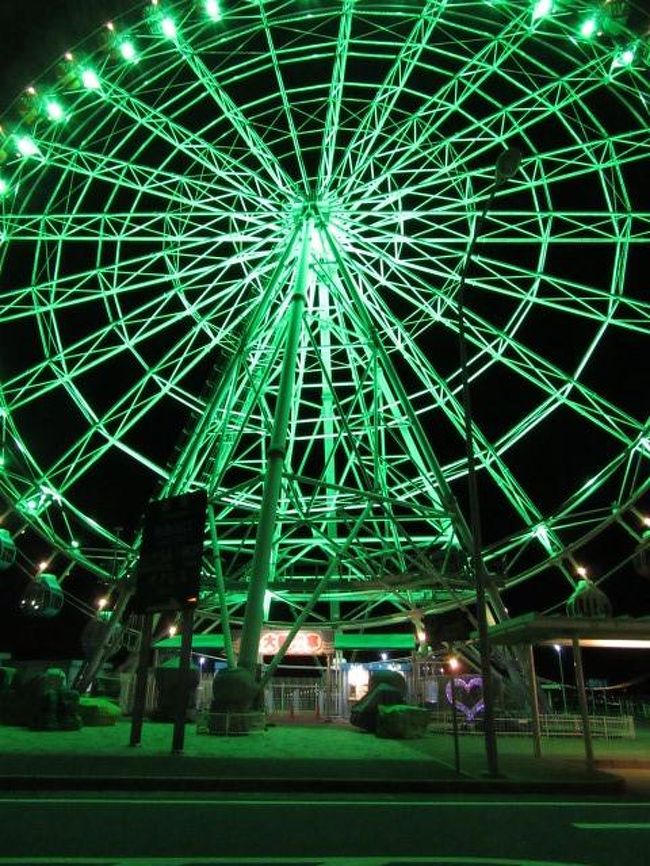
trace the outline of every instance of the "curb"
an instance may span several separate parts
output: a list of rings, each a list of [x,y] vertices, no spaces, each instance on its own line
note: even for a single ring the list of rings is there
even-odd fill
[[[618,769],[641,770],[650,770],[650,760],[646,759],[607,758],[605,759],[597,759],[593,762],[598,769]]]
[[[619,793],[625,791],[625,779],[606,773],[599,773],[591,780],[550,781],[526,779],[492,779],[462,778],[450,780],[381,779],[371,780],[332,778],[214,778],[183,776],[156,776],[121,778],[114,776],[81,777],[58,775],[32,777],[18,776],[0,776],[0,791],[146,791],[238,793],[348,793],[451,794],[456,793],[545,794],[556,793],[594,795]]]

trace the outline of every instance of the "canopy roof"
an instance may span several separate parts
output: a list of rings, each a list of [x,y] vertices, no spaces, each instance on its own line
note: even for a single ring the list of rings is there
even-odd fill
[[[385,634],[372,634],[340,633],[335,635],[334,644],[335,649],[348,650],[376,650],[380,651],[395,650],[413,650],[415,646],[415,636],[411,634],[401,634],[397,633]],[[192,638],[192,650],[219,650],[224,648],[224,637],[220,632],[213,634],[194,634]],[[161,639],[154,644],[155,649],[180,649],[181,643],[181,634]]]
[[[530,644],[571,644],[576,637],[582,647],[640,648],[650,648],[650,618],[612,617],[597,618],[556,616],[546,616],[536,613],[530,613],[493,625],[488,629],[491,643],[501,645]],[[471,637],[478,638],[478,632],[472,632]]]

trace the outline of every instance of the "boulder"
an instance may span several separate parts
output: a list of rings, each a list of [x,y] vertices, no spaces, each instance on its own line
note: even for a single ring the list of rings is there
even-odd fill
[[[402,739],[415,739],[423,737],[426,733],[429,715],[425,709],[418,707],[399,704],[393,705],[379,705],[376,723],[376,735],[381,738]]]
[[[120,707],[115,703],[104,698],[98,697],[81,697],[79,704],[79,714],[85,726],[112,726],[116,724],[121,715]]]
[[[16,668],[10,667],[4,667],[0,666],[0,689],[11,688],[13,680],[16,673]]]
[[[399,704],[403,702],[401,691],[385,683],[380,683],[353,707],[350,718],[351,724],[369,732],[375,732],[378,708],[382,706]]]
[[[79,692],[73,689],[61,689],[58,691],[57,704],[57,716],[58,730],[79,730],[82,726],[82,720],[79,711],[79,705],[80,697]]]
[[[79,694],[76,690],[64,688],[48,687],[48,679],[42,674],[43,678],[38,680],[30,696],[29,713],[27,724],[32,730],[49,731],[78,730],[82,727],[81,718],[79,714]]]
[[[387,685],[399,692],[402,698],[402,702],[405,702],[407,690],[407,683],[405,678],[399,671],[383,669],[371,671],[369,680],[368,689],[369,693],[375,689],[378,685]]]
[[[215,675],[213,682],[213,698],[210,708],[211,712],[222,713],[246,713],[256,708],[256,704],[260,691],[259,684],[252,672],[244,668],[224,669]]]

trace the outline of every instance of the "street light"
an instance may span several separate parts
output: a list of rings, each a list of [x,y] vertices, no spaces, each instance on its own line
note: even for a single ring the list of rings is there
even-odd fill
[[[554,649],[556,650],[558,657],[558,661],[560,673],[561,685],[562,696],[564,711],[565,716],[568,713],[566,696],[566,692],[563,668],[562,655],[562,647],[558,644],[554,644]]]
[[[486,578],[482,554],[482,545],[479,503],[474,450],[474,439],[468,367],[465,310],[465,286],[472,263],[474,248],[481,233],[486,216],[491,207],[498,189],[517,172],[521,161],[521,152],[515,148],[509,148],[500,154],[496,164],[494,181],[483,209],[475,224],[470,240],[457,294],[460,367],[465,437],[470,523],[470,539],[471,549],[470,566],[476,589],[477,615],[484,707],[484,728],[488,775],[499,776],[493,701],[492,678],[486,604]]]

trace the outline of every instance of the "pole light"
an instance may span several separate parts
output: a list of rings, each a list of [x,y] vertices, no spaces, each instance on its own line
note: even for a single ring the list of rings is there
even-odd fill
[[[521,152],[515,148],[507,148],[497,159],[494,180],[485,205],[476,222],[470,240],[457,294],[459,347],[463,410],[465,433],[471,545],[470,568],[476,591],[477,615],[484,707],[484,730],[488,775],[494,777],[499,775],[494,712],[491,664],[486,603],[486,577],[482,554],[482,544],[479,500],[477,483],[471,398],[468,369],[465,305],[466,284],[472,263],[474,249],[497,191],[517,172],[521,161]]]
[[[564,714],[568,714],[565,683],[564,676],[562,654],[562,647],[558,644],[554,644],[554,648],[557,653],[560,674],[562,698],[563,702]]]

